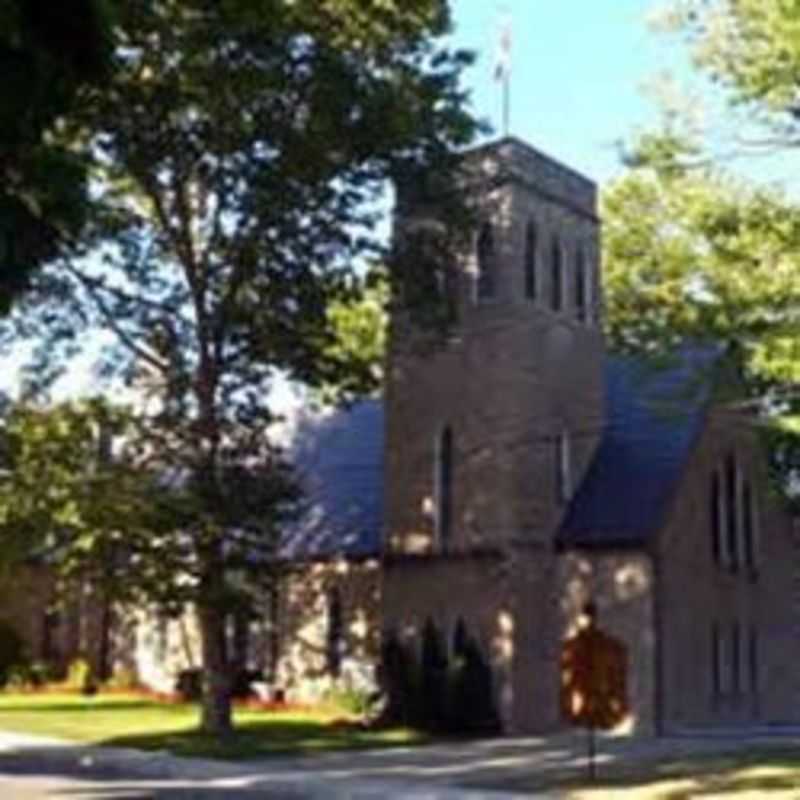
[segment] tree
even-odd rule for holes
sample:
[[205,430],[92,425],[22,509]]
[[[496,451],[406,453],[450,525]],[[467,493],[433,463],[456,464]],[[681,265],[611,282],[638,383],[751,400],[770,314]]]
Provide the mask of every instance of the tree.
[[102,621],[99,652],[100,678],[108,677],[110,665],[110,636],[114,606],[134,600],[133,588],[125,579],[126,567],[143,550],[155,545],[145,522],[151,515],[152,480],[124,457],[111,458],[110,446],[114,436],[126,433],[131,418],[124,408],[114,407],[100,398],[76,403],[65,403],[47,409],[18,403],[6,413],[2,432],[4,469],[0,477],[0,535],[3,569],[11,573],[25,563],[43,563],[55,569],[64,585],[91,587],[98,601]]
[[793,389],[800,381],[800,207],[778,189],[755,187],[708,162],[698,166],[699,148],[672,134],[643,136],[631,160],[632,168],[605,191],[602,198],[604,279],[607,305],[606,325],[612,348],[647,353],[667,352],[682,340],[724,342],[741,375],[736,395],[723,398],[728,403],[758,412],[768,438],[776,486],[786,491],[800,470],[800,444],[796,432],[800,401]]
[[[225,619],[250,584],[233,577],[265,567],[274,555],[278,533],[297,496],[279,450],[270,440],[270,387],[279,374],[313,387],[346,382],[354,367],[337,344],[331,308],[361,296],[360,260],[380,252],[375,201],[388,178],[413,182],[415,175],[451,171],[454,149],[468,142],[475,126],[464,110],[458,75],[468,56],[443,50],[437,39],[448,30],[449,18],[444,0],[367,5],[353,0],[229,0],[135,1],[121,7],[117,59],[110,90],[96,93],[62,126],[66,137],[92,165],[93,188],[86,235],[69,252],[36,275],[32,288],[12,320],[16,334],[36,339],[35,375],[51,379],[94,329],[114,334],[114,343],[102,355],[100,369],[134,384],[145,401],[138,422],[144,459],[171,484],[164,497],[166,542],[179,563],[180,591],[171,598],[176,605],[194,604],[199,615],[206,682],[203,727],[220,735],[230,729],[230,667],[225,645]],[[153,565],[142,560],[142,575]]]
[[766,381],[788,383],[800,380],[800,207],[777,190],[753,187],[709,165],[703,169],[682,167],[682,158],[691,158],[694,152],[688,144],[665,135],[642,139],[634,168],[604,191],[601,210],[604,222],[604,271],[610,340],[615,348],[643,350],[688,339],[711,339],[727,343],[742,354],[751,372]]
[[0,294],[0,312],[7,311],[14,296],[26,286],[31,273],[39,263],[55,255],[65,236],[76,235],[82,224],[86,187],[86,167],[71,151],[67,143],[53,141],[48,134],[60,117],[78,103],[86,87],[102,85],[109,74],[111,7],[105,0],[74,0],[70,3],[51,3],[46,0],[3,0],[0,4],[0,64],[4,78],[0,99]]
[[771,131],[773,136],[763,144],[796,147],[800,142],[800,108],[796,88],[796,77],[800,68],[800,18],[796,4],[789,2],[762,3],[757,0],[677,0],[669,5],[664,18],[670,28],[686,34],[692,49],[697,67],[719,85],[732,105],[744,108]]

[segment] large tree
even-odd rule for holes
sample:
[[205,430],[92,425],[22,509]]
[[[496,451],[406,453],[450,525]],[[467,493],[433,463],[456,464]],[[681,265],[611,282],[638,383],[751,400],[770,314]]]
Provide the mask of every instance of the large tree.
[[[454,149],[470,141],[475,125],[465,111],[457,77],[468,56],[444,50],[440,41],[450,22],[445,0],[423,0],[366,4],[353,0],[131,0],[121,7],[116,62],[110,91],[98,92],[62,125],[63,135],[93,167],[88,233],[63,256],[35,275],[32,288],[10,323],[16,335],[36,339],[33,376],[49,379],[100,329],[114,337],[100,359],[101,370],[136,385],[141,403],[142,457],[171,484],[168,505],[176,523],[161,534],[168,550],[181,556],[179,603],[193,603],[201,624],[206,685],[202,724],[220,734],[230,729],[230,659],[225,646],[225,619],[245,583],[233,576],[264,566],[274,551],[276,534],[293,496],[292,481],[268,433],[275,416],[269,389],[279,375],[312,386],[353,385],[350,349],[337,346],[335,306],[361,295],[360,262],[379,251],[377,201],[389,178],[413,182],[417,176],[449,173]],[[413,285],[409,271],[396,276]]]
[[800,445],[797,437],[800,403],[795,387],[800,383],[800,206],[776,188],[757,187],[721,170],[705,159],[698,148],[669,133],[642,137],[635,152],[632,168],[605,190],[602,197],[603,247],[607,329],[611,347],[643,353],[666,353],[680,341],[713,341],[725,344],[741,378],[723,400],[735,407],[756,412],[770,438],[777,485],[790,489],[800,472]]
[[604,198],[605,246],[610,332],[615,344],[653,349],[678,337],[715,338],[731,344],[744,369],[742,386],[768,426],[776,469],[784,486],[787,474],[800,476],[800,261],[797,256],[800,218],[792,167],[779,172],[782,189],[755,183],[756,169],[731,171],[754,156],[779,155],[782,166],[793,165],[800,139],[800,110],[796,81],[800,66],[800,10],[796,3],[749,0],[671,0],[664,5],[666,27],[687,37],[701,92],[715,111],[700,129],[672,113],[665,131],[641,137],[632,150],[632,169],[607,190]]
[[82,223],[87,189],[86,165],[70,151],[68,143],[56,141],[50,135],[62,115],[81,102],[85,89],[102,85],[108,76],[110,65],[111,2],[104,0],[74,0],[68,3],[53,3],[46,0],[0,0],[0,71],[4,77],[0,93],[0,312],[7,311],[14,296],[26,286],[30,275],[37,265],[56,253],[65,236],[77,234]]

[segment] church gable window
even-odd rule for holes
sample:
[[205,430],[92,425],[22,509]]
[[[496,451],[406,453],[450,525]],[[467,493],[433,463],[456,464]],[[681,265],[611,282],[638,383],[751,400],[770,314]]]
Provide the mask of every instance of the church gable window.
[[758,546],[759,524],[756,498],[751,482],[745,481],[742,488],[742,522],[743,556],[744,563],[751,572],[755,573],[758,568]]
[[552,242],[551,251],[551,306],[554,311],[559,311],[563,309],[564,302],[563,293],[564,276],[563,275],[563,255],[562,246],[558,237],[554,237]]
[[556,441],[557,483],[557,495],[559,502],[564,503],[568,502],[572,493],[571,439],[568,431],[564,429],[559,434]]
[[588,299],[589,291],[588,278],[585,255],[583,248],[579,248],[576,255],[575,276],[575,302],[578,319],[584,322],[588,320]]
[[739,493],[738,489],[739,477],[738,465],[734,454],[730,453],[725,460],[724,472],[726,517],[726,532],[728,563],[732,571],[738,569],[740,559],[739,555]]
[[496,266],[496,260],[495,239],[492,227],[489,223],[485,223],[480,230],[477,242],[477,268],[476,297],[478,301],[490,299],[495,296]]
[[709,503],[710,520],[712,547],[712,555],[715,565],[721,563],[723,549],[722,544],[724,533],[723,526],[722,495],[720,474],[717,469],[712,473]]
[[526,233],[524,260],[524,275],[525,295],[526,299],[532,300],[536,298],[537,294],[537,230],[534,222],[530,221],[527,226]]

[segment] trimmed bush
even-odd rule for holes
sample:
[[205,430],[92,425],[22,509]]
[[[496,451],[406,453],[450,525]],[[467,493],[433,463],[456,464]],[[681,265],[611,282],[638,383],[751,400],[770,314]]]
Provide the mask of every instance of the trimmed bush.
[[176,694],[185,702],[197,702],[201,701],[203,693],[203,670],[199,668],[189,668],[179,672],[176,680],[175,689]]
[[246,699],[257,696],[252,684],[265,680],[262,672],[255,670],[249,670],[243,669],[237,671],[233,679],[231,691],[232,698],[237,699]]
[[10,669],[25,663],[25,647],[23,639],[17,631],[6,622],[0,620],[0,685],[5,685],[8,681]]
[[449,664],[446,646],[441,635],[432,620],[428,619],[423,629],[421,651],[421,706],[423,713],[423,724],[427,730],[444,732],[450,728],[448,709],[448,668]]
[[78,657],[69,663],[65,684],[67,688],[75,690],[87,695],[95,694],[98,687],[91,664],[86,658]]
[[479,645],[472,637],[466,636],[462,644],[462,653],[456,661],[450,675],[450,696],[448,722],[450,732],[471,735],[485,735],[497,733],[500,729],[500,723],[494,700],[493,678],[491,668],[484,656]]
[[430,619],[423,629],[419,661],[412,647],[403,644],[393,632],[384,637],[380,680],[385,702],[382,722],[410,725],[430,732],[469,735],[490,735],[500,731],[500,723],[495,704],[492,670],[476,639],[470,635],[463,620],[458,621],[453,637],[452,662],[448,657],[442,636]]
[[413,649],[402,642],[393,631],[383,637],[379,684],[385,696],[385,704],[382,720],[388,724],[397,724],[413,726],[421,725],[424,717],[421,708],[419,686],[419,664]]

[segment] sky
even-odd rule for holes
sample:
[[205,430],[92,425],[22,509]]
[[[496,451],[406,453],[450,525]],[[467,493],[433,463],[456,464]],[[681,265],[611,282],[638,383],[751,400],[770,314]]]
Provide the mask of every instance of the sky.
[[670,72],[679,81],[689,80],[687,48],[672,37],[652,31],[646,21],[664,0],[490,0],[451,0],[455,27],[452,43],[475,51],[480,58],[466,75],[466,84],[472,92],[474,109],[501,129],[501,88],[492,75],[498,46],[501,21],[506,14],[512,22],[511,132],[602,184],[619,172],[619,157],[615,142],[629,138],[638,129],[655,125],[659,118],[652,85],[655,78]]
[[[685,44],[652,30],[647,20],[666,0],[451,0],[454,23],[452,45],[476,51],[478,62],[465,73],[464,82],[472,97],[473,112],[501,128],[501,87],[492,77],[503,18],[510,18],[512,24],[511,133],[603,185],[621,171],[617,142],[631,139],[637,130],[655,127],[660,120],[654,82],[669,73],[681,86],[694,80]],[[91,392],[93,380],[88,357],[73,367],[56,394],[61,397]],[[0,378],[0,389],[13,390],[17,382],[15,359],[6,359]]]

